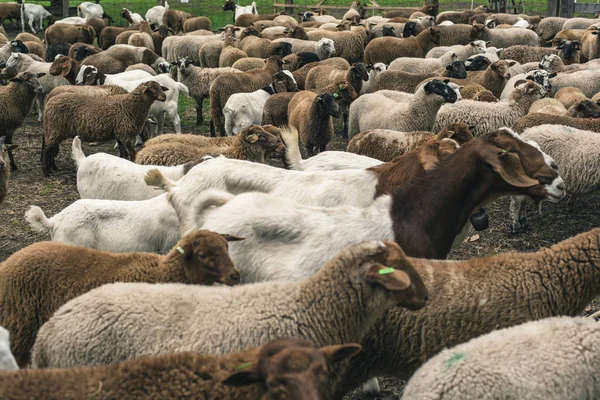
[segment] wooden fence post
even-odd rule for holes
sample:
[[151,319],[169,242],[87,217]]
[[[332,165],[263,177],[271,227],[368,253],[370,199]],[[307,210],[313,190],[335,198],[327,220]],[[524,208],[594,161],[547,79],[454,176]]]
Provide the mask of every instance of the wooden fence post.
[[550,17],[559,15],[559,0],[548,0],[547,7],[547,11],[546,15]]
[[[286,14],[291,15],[289,16],[294,16],[294,8],[292,7],[286,7],[285,10]],[[285,4],[289,4],[293,5],[294,4],[294,0],[285,0]],[[277,12],[276,10],[275,12]]]
[[62,0],[62,14],[63,18],[65,18],[69,17],[69,0]]

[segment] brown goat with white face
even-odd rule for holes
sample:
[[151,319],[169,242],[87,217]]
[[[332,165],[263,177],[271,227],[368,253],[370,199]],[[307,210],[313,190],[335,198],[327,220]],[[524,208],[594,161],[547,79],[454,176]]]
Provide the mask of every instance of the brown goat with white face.
[[149,253],[112,253],[54,242],[36,243],[17,252],[0,265],[0,291],[3,295],[0,299],[0,324],[11,332],[13,353],[19,365],[24,368],[29,360],[29,354],[39,329],[55,311],[68,301],[101,285],[114,282],[181,283],[211,285],[216,282],[231,285],[240,283],[240,275],[228,253],[228,241],[242,239],[202,230],[184,236],[166,256]]

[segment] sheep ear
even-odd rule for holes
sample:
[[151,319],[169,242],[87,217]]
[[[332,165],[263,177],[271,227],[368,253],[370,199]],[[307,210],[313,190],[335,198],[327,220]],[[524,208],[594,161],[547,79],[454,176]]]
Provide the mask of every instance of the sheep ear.
[[409,276],[403,271],[379,264],[373,265],[366,268],[365,279],[368,283],[379,284],[389,290],[394,291],[405,290],[411,286],[411,281]]
[[486,47],[488,46],[491,46],[492,42],[491,41],[487,41],[486,43],[485,41]]
[[168,91],[169,89],[169,88],[162,86],[161,87],[161,88],[163,91],[164,92]]
[[342,345],[335,345],[323,347],[319,350],[324,356],[328,364],[332,364],[336,363],[353,356],[359,353],[362,349],[361,345],[355,344],[346,344]]
[[14,77],[14,78],[9,79],[9,81],[18,83],[22,83],[23,81],[22,79],[18,77]]
[[251,134],[246,137],[246,141],[249,143],[254,143],[258,141],[259,137],[258,135],[253,133],[254,134]]
[[64,76],[63,77],[69,74],[71,70],[72,66],[72,63],[68,62],[64,62],[66,63],[62,64],[61,69],[60,76]]
[[530,178],[523,169],[520,159],[517,155],[512,154],[505,150],[500,148],[496,148],[496,151],[488,151],[483,158],[502,179],[509,184],[516,187],[530,187],[540,184],[537,180]]
[[511,67],[515,65],[516,65],[517,62],[516,61],[512,61],[508,63],[509,67]]
[[6,150],[11,151],[19,147],[19,145],[9,144],[10,145],[5,145]]
[[243,364],[236,368],[244,368],[239,371],[235,372],[221,382],[223,385],[232,386],[245,386],[257,383],[263,382],[264,380],[261,373],[259,372],[257,364],[254,363],[247,366]]
[[220,234],[225,240],[229,242],[230,241],[238,241],[245,240],[245,238],[232,235],[226,234]]

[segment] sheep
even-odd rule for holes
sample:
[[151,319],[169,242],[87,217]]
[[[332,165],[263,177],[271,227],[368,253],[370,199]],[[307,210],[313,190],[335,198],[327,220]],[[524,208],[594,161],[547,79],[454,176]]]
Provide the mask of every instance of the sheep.
[[225,129],[228,136],[236,135],[242,130],[251,125],[260,124],[262,119],[264,105],[268,98],[274,94],[280,92],[293,92],[297,91],[297,86],[292,74],[288,71],[282,71],[273,75],[273,80],[270,85],[251,93],[237,93],[230,96],[225,105],[223,112],[225,119]]
[[462,23],[463,24],[469,24],[472,16],[477,14],[488,13],[489,11],[488,6],[482,5],[484,6],[479,6],[472,10],[460,11],[446,11],[439,13],[436,17],[436,24],[438,25],[445,21],[450,21],[456,24]]
[[52,92],[47,96],[47,100],[49,100],[53,97],[57,96],[60,94],[67,93],[79,95],[84,95],[100,97],[106,97],[119,94],[127,94],[126,90],[120,87],[110,85],[104,86],[79,86],[67,85],[52,90]]
[[336,118],[340,116],[339,106],[335,102],[335,98],[329,94],[318,95],[309,91],[299,91],[290,101],[288,107],[288,118],[290,126],[298,130],[301,142],[305,147],[309,155],[312,156],[317,148],[317,152],[325,151],[327,145],[333,136],[334,130],[332,117]]
[[[101,48],[91,45],[83,43],[75,43],[70,46],[67,54],[64,54],[76,60],[77,61],[81,61],[85,58],[91,55],[96,54],[103,51]],[[55,61],[55,56],[50,62]]]
[[[551,122],[525,129],[521,135],[524,140],[531,140],[536,142],[542,150],[551,156],[561,168],[561,174],[564,178],[567,192],[570,196],[567,206],[569,210],[573,211],[575,201],[577,197],[591,193],[600,189],[600,177],[597,172],[599,167],[597,154],[600,149],[600,138],[597,131],[583,130]],[[510,213],[510,224],[512,234],[524,231],[527,227],[526,204],[526,198],[517,196],[511,198]]]
[[454,61],[459,59],[454,51],[449,51],[439,58],[414,58],[408,57],[398,58],[391,62],[386,70],[393,71],[401,71],[413,73],[431,73],[436,71],[449,65]]
[[193,66],[191,58],[184,58],[170,64],[177,66],[177,80],[189,88],[189,95],[194,98],[196,105],[196,125],[201,125],[203,121],[202,107],[204,99],[208,97],[212,83],[221,75],[238,74],[242,72],[233,68],[202,68]]
[[457,121],[461,121],[468,124],[473,127],[472,132],[474,136],[478,136],[503,126],[511,126],[517,122],[520,118],[527,114],[531,105],[537,100],[545,97],[545,92],[539,85],[530,81],[522,80],[515,83],[515,88],[509,99],[495,103],[481,102],[476,102],[472,100],[463,100],[453,105],[442,106],[438,113],[435,125],[433,130],[438,130],[452,122]]
[[368,73],[368,80],[362,83],[362,85],[359,91],[360,95],[370,93],[374,91],[374,85],[378,76],[382,73],[388,69],[384,63],[375,63],[370,69],[367,65]]
[[308,52],[310,53],[314,53],[318,56],[320,60],[324,60],[330,58],[336,51],[335,45],[333,40],[329,38],[323,38],[317,41],[316,42],[290,38],[281,38],[273,41],[276,42],[283,42],[291,44],[291,52],[296,54]]
[[556,99],[563,105],[565,109],[568,109],[577,103],[589,98],[583,93],[581,89],[574,87],[564,87],[557,91],[554,97]]
[[600,132],[600,118],[579,118],[567,116],[550,114],[535,113],[526,115],[514,123],[513,127],[515,131],[521,133],[527,128],[547,124],[552,124],[569,126],[576,129]]
[[[185,351],[224,353],[262,344],[276,336],[293,336],[312,341],[318,346],[359,341],[370,324],[392,306],[408,307],[414,310],[422,308],[427,301],[427,290],[421,283],[420,277],[414,274],[401,249],[393,243],[372,241],[358,244],[341,251],[316,274],[302,282],[268,282],[257,285],[234,288],[201,288],[189,285],[173,284],[156,285],[125,283],[105,285],[67,303],[41,328],[34,347],[33,364],[38,367],[94,365],[111,363],[146,355]],[[57,337],[51,333],[69,319],[77,315],[77,319],[70,322],[70,329],[78,328],[77,336],[85,347],[94,346],[100,353],[86,351],[73,341],[67,330]],[[121,319],[116,308],[114,317],[105,312],[102,316],[98,311],[107,310],[108,302],[127,304],[128,318]],[[148,342],[135,331],[149,332],[150,325],[171,339]],[[84,319],[110,318],[115,322],[101,331],[93,328],[101,325],[85,323],[80,314],[83,309],[88,316]],[[169,300],[175,292],[181,306],[194,304],[192,319],[189,311],[182,315],[175,311]],[[325,299],[353,299],[345,302],[327,301],[307,307],[315,293],[315,287],[319,288],[319,296]],[[338,317],[342,324],[323,324],[333,313]],[[112,330],[119,331],[120,342],[112,346]],[[242,297],[246,300],[250,294],[253,300],[251,306],[240,307]],[[63,344],[78,351],[57,352]],[[382,275],[378,272],[389,265],[392,273]],[[136,316],[145,316],[138,322],[131,323]],[[67,339],[60,344],[56,340],[60,337]],[[112,294],[108,297],[103,294],[108,289]],[[104,344],[99,347],[95,345],[96,340]],[[276,303],[286,307],[272,307]],[[177,330],[177,335],[166,333]],[[199,339],[190,341],[191,336]]]
[[364,63],[361,62],[353,64],[348,71],[341,71],[334,67],[326,65],[316,67],[311,69],[306,78],[305,85],[305,90],[316,89],[332,84],[337,84],[341,81],[344,80],[351,84],[357,92],[361,92],[363,83],[369,80],[369,75],[367,66]]
[[431,139],[440,140],[447,138],[455,140],[460,146],[473,138],[470,129],[472,128],[461,122],[456,122],[447,126],[436,134],[429,132],[403,132],[381,129],[374,129],[361,132],[353,137],[348,144],[347,151],[357,154],[374,158],[384,162],[391,161],[395,158],[416,149],[424,143]]
[[138,164],[149,165],[153,165],[174,166],[198,160],[207,155],[215,156],[222,155],[231,158],[261,163],[265,162],[266,155],[278,148],[280,144],[278,136],[270,132],[265,128],[255,125],[251,125],[243,130],[233,138],[229,146],[224,146],[220,144],[213,145],[210,141],[201,146],[192,146],[186,143],[169,143],[167,142],[144,147],[138,154],[136,161]]
[[[58,146],[60,142],[69,136],[73,137],[78,135],[86,140],[102,140],[117,139],[121,157],[128,155],[131,161],[135,160],[134,140],[141,132],[151,106],[155,99],[162,102],[166,100],[165,89],[158,82],[151,81],[140,84],[133,92],[123,95],[116,95],[103,98],[98,98],[83,95],[77,96],[67,93],[58,95],[48,100],[44,114],[44,132],[42,148],[42,167],[44,175],[48,176],[54,164],[54,159],[58,151]],[[94,110],[93,116],[88,110]]]
[[382,15],[384,18],[409,17],[416,12],[421,12],[428,15],[436,16],[438,11],[438,5],[426,5],[420,8],[403,8],[397,9],[383,13]]
[[[448,77],[453,78],[467,78],[467,73],[463,62],[459,61],[455,61],[446,67],[432,73],[411,73],[400,71],[386,71],[378,75],[372,86],[373,91],[399,91],[403,92],[414,93],[422,83],[430,78],[434,78],[444,80]],[[439,78],[438,75],[444,75]]]
[[538,34],[540,37],[542,44],[552,41],[552,40],[559,31],[562,30],[563,25],[567,18],[559,17],[546,17],[539,22],[537,30]]
[[154,42],[152,36],[152,32],[149,25],[147,21],[142,21],[140,24],[139,32],[132,34],[129,38],[127,44],[138,47],[144,47],[149,49],[153,51],[155,50],[154,46]]
[[43,20],[46,19],[48,20],[48,26],[52,25],[57,19],[42,6],[35,4],[24,4],[24,15],[29,24],[30,29],[35,35],[36,31],[34,28],[34,24],[39,22],[39,30],[42,31],[43,29]]
[[551,88],[550,95],[554,95],[561,89],[567,87],[573,87],[581,89],[584,95],[590,98],[596,93],[600,92],[600,69],[580,70],[577,73],[569,74],[562,73],[550,79]]
[[536,100],[531,106],[528,113],[541,113],[561,115],[565,115],[567,112],[567,108],[558,100],[554,98],[541,98],[543,99]]
[[144,20],[140,14],[136,13],[131,13],[130,9],[124,8],[121,11],[121,17],[122,17],[131,25],[142,22]]
[[28,48],[19,40],[14,40],[7,43],[0,48],[0,62],[6,61],[11,57],[13,53],[17,53],[17,52],[25,54],[29,52]]
[[594,59],[600,58],[600,42],[598,39],[599,30],[592,30],[587,32],[582,36],[581,41],[581,55],[584,60],[588,61]]
[[90,17],[69,17],[61,19],[55,22],[56,24],[77,25],[86,25]]
[[499,95],[500,100],[508,100],[512,93],[516,82],[522,80],[530,80],[538,84],[544,89],[546,93],[550,93],[552,88],[551,79],[557,75],[546,72],[545,70],[535,70],[530,72],[522,74],[513,75],[511,77],[505,85],[500,96]]
[[594,25],[600,23],[600,19],[578,18],[570,18],[565,21],[562,27],[563,30],[570,29],[580,29],[585,30]]
[[522,45],[515,45],[506,48],[502,51],[501,55],[501,59],[513,60],[523,64],[531,62],[535,62],[538,63],[542,58],[544,56],[552,54],[558,54],[558,50],[551,48],[534,47]]
[[104,14],[104,11],[102,6],[96,3],[86,2],[82,2],[77,8],[77,17],[85,17],[89,16],[90,17],[103,18]]
[[575,104],[569,108],[565,114],[566,116],[578,118],[600,118],[600,106],[594,101],[587,99]]
[[51,45],[47,46],[46,59],[47,62],[53,62],[57,56],[62,55],[69,54],[69,51],[72,45],[66,42],[59,42]]
[[17,148],[19,146],[10,144],[5,144],[5,139],[6,139],[3,135],[0,139],[0,204],[4,201],[7,195],[7,188],[8,182],[10,175],[10,171],[6,164],[9,149],[11,151]]
[[169,4],[166,0],[164,6],[158,5],[151,8],[146,12],[145,16],[145,20],[149,22],[151,26],[155,26],[162,27],[164,14],[169,8]]
[[248,57],[247,53],[240,49],[235,46],[235,38],[232,36],[227,36],[224,42],[222,51],[220,52],[218,64],[220,68],[227,67],[233,67],[236,61],[243,59]]
[[600,353],[595,345],[595,339],[600,338],[600,325],[592,318],[555,317],[526,323],[492,332],[441,352],[420,368],[409,381],[403,393],[403,397],[416,400],[449,399],[476,399],[502,397],[537,399],[561,398],[574,400],[596,395],[600,390],[596,377],[600,366]]
[[120,27],[108,26],[103,29],[98,40],[98,46],[105,50],[116,44],[117,37],[122,33],[126,31],[134,31],[139,29],[139,24],[135,24],[127,27]]
[[156,55],[154,52],[149,49],[127,45],[116,45],[104,51],[86,58],[82,61],[82,65],[88,65],[96,67],[98,71],[104,74],[116,74],[124,71],[128,66],[142,62],[149,65],[155,69],[167,70],[168,65],[165,59]]
[[350,65],[345,59],[338,57],[333,57],[328,59],[317,62],[310,63],[293,72],[294,77],[298,85],[298,89],[305,90],[305,81],[308,74],[312,68],[323,65],[329,65],[333,66],[338,69],[342,70],[346,70],[350,69]]
[[441,36],[438,28],[430,28],[413,37],[405,38],[384,37],[373,39],[366,47],[364,51],[364,59],[366,63],[373,64],[377,62],[381,62],[388,64],[397,58],[402,57],[425,57],[428,51],[438,44]]
[[470,57],[478,54],[482,54],[486,52],[486,45],[485,41],[480,40],[476,40],[464,45],[442,46],[435,47],[428,52],[424,57],[428,59],[433,58],[439,58],[443,56],[449,52],[454,52],[459,60],[466,61]]
[[212,30],[212,25],[210,19],[201,15],[200,17],[194,17],[186,19],[183,26],[183,31],[187,33],[187,32],[191,32],[202,29],[210,31]]
[[422,85],[418,88],[412,101],[406,102],[395,102],[384,96],[380,95],[376,92],[362,96],[350,106],[349,119],[349,134],[350,138],[362,131],[375,128],[388,129],[394,129],[407,132],[432,130],[438,111],[444,102],[454,103],[458,99],[453,89],[443,82],[438,80],[433,80]]
[[169,9],[164,12],[163,17],[163,25],[165,25],[172,30],[176,34],[183,30],[183,25],[185,21],[189,18],[191,18],[191,14],[183,11],[177,10],[173,10]]
[[[217,137],[209,137],[201,135],[191,134],[164,134],[159,136],[152,138],[145,142],[144,147],[147,148],[162,143],[182,143],[192,147],[230,147],[236,140],[234,136]],[[276,133],[268,129],[265,129],[274,134]],[[262,128],[267,128],[266,126]]]
[[81,42],[92,44],[96,36],[93,27],[86,25],[75,25],[57,24],[55,23],[47,28],[44,33],[45,42],[48,47],[55,43],[62,42],[74,43]]
[[[96,398],[90,394],[89,387],[102,387],[101,397],[107,400],[148,398],[158,396],[173,398],[191,397],[217,400],[278,398],[281,393],[299,398],[322,400],[322,387],[328,377],[328,369],[334,364],[354,355],[360,350],[360,346],[353,344],[336,345],[317,348],[310,341],[292,338],[282,338],[269,341],[263,346],[225,355],[203,355],[196,353],[178,353],[142,358],[104,367],[65,369],[59,371],[31,370],[18,374],[1,374],[2,387],[0,393],[5,400],[18,400],[43,397],[70,398]],[[147,381],[150,377],[152,384],[144,384],[143,395],[130,391],[131,382]],[[27,390],[16,390],[20,385]],[[164,378],[164,372],[168,370],[168,377]],[[272,382],[281,382],[273,386]]]
[[11,171],[17,171],[18,169],[11,151],[16,147],[12,146],[14,133],[23,123],[33,104],[36,95],[42,93],[43,89],[38,79],[44,75],[44,73],[33,73],[23,72],[10,79],[10,84],[4,87],[0,87],[0,137],[5,137],[2,152],[6,149],[10,162]]
[[335,51],[336,56],[346,59],[351,64],[358,62],[362,62],[365,54],[365,46],[367,33],[363,27],[356,27],[356,29],[349,31],[334,32],[322,29],[318,29],[307,33],[309,40],[314,41],[318,41],[324,38],[332,39],[334,43]]
[[5,19],[8,19],[16,21],[18,26],[21,16],[21,5],[13,2],[8,3],[4,3],[0,5],[0,25],[2,25]]
[[[0,320],[3,325],[13,333],[12,349],[19,366],[26,367],[29,361],[29,355],[39,329],[52,315],[59,308],[70,300],[104,284],[118,282],[172,283],[211,285],[215,283],[234,285],[240,282],[240,275],[228,253],[228,241],[241,240],[235,236],[223,235],[201,229],[184,236],[165,256],[149,253],[111,253],[62,243],[44,242],[34,244],[20,250],[4,261],[0,270],[2,281],[2,292],[6,294],[0,301],[3,305]],[[42,211],[38,208],[32,207],[27,215],[34,215]],[[24,313],[16,310],[29,310]]]
[[274,74],[281,71],[282,61],[280,57],[272,56],[266,60],[263,68],[248,71],[237,74],[222,74],[215,79],[210,87],[210,106],[211,122],[210,127],[211,137],[217,133],[221,136],[225,136],[222,111],[229,97],[235,93],[245,93],[255,91],[268,85],[271,81]]
[[152,76],[157,76],[156,72],[149,65],[142,63],[139,63],[128,66],[125,71],[126,72],[137,70],[140,70],[146,72]]
[[4,328],[0,326],[0,370],[17,370],[18,366],[15,359],[10,350],[10,336],[8,331]]
[[265,59],[271,56],[275,56],[284,57],[292,53],[292,48],[291,44],[283,42],[272,41],[254,36],[246,36],[240,43],[240,49],[244,51],[249,57],[253,57]]
[[582,70],[591,69],[596,69],[600,67],[600,60],[591,60],[586,63],[582,64],[572,64],[567,66],[560,57],[553,55],[546,56],[539,62],[539,67],[551,73],[555,73],[564,72],[568,73]]
[[216,35],[207,36],[189,35],[184,36],[170,36],[164,39],[161,50],[163,56],[169,63],[185,57],[190,57],[196,65],[200,65],[200,59],[199,57],[201,48],[203,45],[212,41],[220,41],[220,37]]
[[470,40],[483,40],[490,43],[489,46],[504,48],[515,45],[523,45],[536,47],[539,46],[539,36],[534,32],[527,29],[506,29],[502,30],[489,29],[486,25],[478,24],[474,24],[472,28]]

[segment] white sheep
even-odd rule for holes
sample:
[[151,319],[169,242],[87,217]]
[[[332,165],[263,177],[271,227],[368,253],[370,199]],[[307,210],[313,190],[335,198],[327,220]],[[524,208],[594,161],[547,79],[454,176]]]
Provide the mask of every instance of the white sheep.
[[0,370],[15,370],[19,368],[14,357],[10,349],[10,339],[9,332],[4,328],[0,326]]
[[511,73],[511,77],[506,83],[502,92],[500,96],[500,100],[508,100],[513,92],[516,82],[522,80],[530,80],[535,82],[539,85],[548,93],[550,93],[552,88],[551,79],[557,74],[552,74],[542,69],[538,69],[525,73],[515,74],[517,75]]
[[59,24],[78,25],[86,25],[92,17],[88,16],[86,17],[70,17],[64,18],[55,22],[55,24]]
[[439,58],[443,56],[447,53],[451,51],[455,53],[459,60],[466,61],[470,57],[474,55],[482,54],[486,53],[487,48],[486,46],[486,42],[482,40],[473,41],[466,45],[440,46],[435,47],[427,53],[425,58]]
[[383,63],[379,62],[374,64],[373,64],[372,68],[368,69],[368,79],[366,82],[362,82],[361,89],[360,87],[359,95],[367,94],[372,92],[372,87],[377,77],[381,72],[385,72],[387,70],[387,66]]
[[593,318],[554,317],[526,323],[492,332],[443,351],[431,359],[413,375],[403,392],[403,398],[413,400],[490,400],[494,399],[565,400],[594,399],[600,396],[600,324]]
[[403,131],[426,131],[432,129],[439,109],[445,102],[454,103],[457,99],[455,91],[442,81],[433,80],[419,86],[412,101],[408,102],[401,101],[397,102],[376,92],[362,96],[353,102],[349,110],[349,138],[364,130],[377,128],[386,129],[393,129]]
[[[295,337],[309,340],[318,346],[361,341],[368,328],[389,308],[395,306],[419,309],[425,305],[428,292],[399,247],[391,242],[368,241],[346,248],[330,261],[315,275],[303,282],[271,282],[233,287],[205,287],[181,284],[138,284],[120,283],[105,285],[68,302],[40,329],[32,355],[35,367],[67,367],[108,364],[145,355],[190,351],[212,354],[221,354],[263,344],[277,337]],[[387,274],[378,273],[388,266],[393,269]],[[333,314],[338,323],[331,323]],[[317,297],[325,301],[314,301]]]
[[24,14],[29,24],[31,30],[35,35],[36,31],[34,26],[37,21],[39,24],[39,30],[43,32],[43,20],[49,17],[51,22],[54,18],[42,5],[34,4],[24,3]]
[[552,86],[552,89],[550,95],[555,95],[561,88],[570,87],[575,87],[581,89],[584,94],[589,98],[592,98],[596,93],[600,92],[600,69],[586,69],[573,73],[560,73],[549,81]]
[[81,3],[77,8],[77,13],[78,17],[101,18],[103,18],[104,14],[103,7],[99,4],[85,1]]
[[447,51],[445,54],[438,58],[423,58],[401,57],[396,59],[390,63],[388,70],[393,71],[401,71],[413,73],[431,73],[447,66],[458,60],[458,57],[454,51]]
[[176,181],[186,174],[196,163],[192,162],[183,165],[171,167],[139,165],[128,160],[105,153],[97,153],[86,157],[81,148],[81,142],[79,137],[75,137],[72,146],[72,156],[77,165],[77,187],[80,197],[85,199],[125,200],[130,201],[145,200],[153,198],[161,194],[158,190],[149,187],[144,181],[145,174],[152,169],[158,169],[168,178]]
[[[561,175],[564,179],[567,193],[571,195],[567,206],[572,209],[577,196],[585,195],[600,189],[600,139],[600,135],[596,132],[586,131],[562,125],[547,124],[526,129],[520,136],[525,140],[532,140],[546,153],[552,157],[560,167]],[[517,233],[525,229],[527,224],[526,209],[526,198],[519,196],[511,198],[510,215],[511,232]]]
[[164,13],[169,9],[169,5],[167,1],[165,1],[165,6],[155,6],[151,8],[146,12],[145,16],[145,20],[152,25],[158,26],[158,27],[162,26]]

